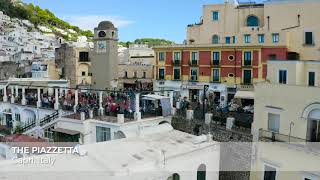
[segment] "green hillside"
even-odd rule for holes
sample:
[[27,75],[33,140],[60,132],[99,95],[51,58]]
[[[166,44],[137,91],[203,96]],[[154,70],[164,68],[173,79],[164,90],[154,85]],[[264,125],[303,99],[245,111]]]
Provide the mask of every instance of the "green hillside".
[[[28,20],[33,23],[37,28],[38,25],[42,25],[45,26],[49,28],[54,32],[68,40],[74,40],[79,36],[81,35],[86,36],[89,38],[93,37],[93,33],[90,31],[85,31],[80,29],[79,27],[71,25],[69,23],[62,20],[57,17],[51,12],[47,9],[43,9],[38,6],[34,6],[33,4],[26,4],[16,0],[15,1],[11,0],[0,0],[0,11],[2,11],[7,15],[13,18],[16,18]],[[54,29],[57,28],[67,31],[70,29],[74,30],[76,33],[72,34],[71,32],[71,38],[60,34]]]
[[174,42],[167,40],[163,39],[151,38],[142,38],[140,39],[136,39],[135,41],[131,42],[130,41],[126,42],[120,42],[119,44],[125,47],[129,47],[130,44],[147,44],[151,47],[153,46],[166,45],[170,45],[175,44]]

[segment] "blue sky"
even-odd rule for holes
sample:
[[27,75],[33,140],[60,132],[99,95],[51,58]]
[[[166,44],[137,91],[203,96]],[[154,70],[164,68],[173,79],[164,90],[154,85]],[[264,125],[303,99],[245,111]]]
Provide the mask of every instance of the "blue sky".
[[59,18],[85,29],[93,29],[101,20],[112,20],[119,29],[119,37],[121,41],[131,41],[140,38],[162,38],[172,40],[180,44],[186,37],[186,28],[187,24],[198,22],[202,13],[202,6],[205,4],[220,3],[224,0],[112,0],[46,0],[23,0],[23,2],[36,4],[42,8],[46,8],[55,13]]

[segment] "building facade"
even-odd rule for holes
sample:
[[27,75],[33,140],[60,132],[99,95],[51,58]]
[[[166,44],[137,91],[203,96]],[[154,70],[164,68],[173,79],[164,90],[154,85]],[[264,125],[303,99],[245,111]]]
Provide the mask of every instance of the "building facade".
[[212,86],[223,91],[211,90],[220,93],[220,101],[226,99],[231,100],[236,90],[246,89],[249,85],[266,80],[268,70],[267,65],[267,60],[294,60],[305,59],[314,60],[319,57],[319,51],[317,51],[317,35],[319,33],[314,16],[320,3],[316,1],[287,1],[271,0],[261,4],[256,4],[252,3],[242,4],[227,1],[223,4],[204,5],[203,10],[203,15],[199,23],[188,25],[187,30],[187,39],[184,45],[177,45],[162,47],[155,47],[156,57],[156,76],[155,89],[173,89],[182,93],[182,96],[189,97],[188,99],[201,98],[201,90],[204,84]]
[[56,56],[55,60],[57,67],[59,71],[60,78],[65,79],[70,81],[70,88],[74,88],[78,86],[85,87],[90,87],[91,85],[91,72],[90,74],[91,62],[90,55],[91,47],[89,43],[64,43],[66,44],[62,44],[60,48],[56,49]]
[[251,180],[271,178],[277,179],[308,180],[316,180],[320,178],[319,168],[320,158],[319,144],[320,140],[320,94],[319,88],[320,84],[319,80],[320,66],[320,61],[268,61],[268,82],[258,83],[255,87],[255,108],[254,121],[252,125],[252,133],[256,142],[255,148],[251,176]]
[[118,87],[126,89],[130,88],[137,89],[135,88],[152,90],[154,74],[154,70],[155,60],[154,51],[146,45],[135,44],[129,46],[129,48],[124,50],[119,56],[119,82]]

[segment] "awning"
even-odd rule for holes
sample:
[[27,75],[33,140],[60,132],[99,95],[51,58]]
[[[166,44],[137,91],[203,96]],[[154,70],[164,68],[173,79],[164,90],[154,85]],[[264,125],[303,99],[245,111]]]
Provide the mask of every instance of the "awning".
[[141,98],[144,100],[157,100],[170,98],[166,96],[162,96],[153,94],[148,94],[150,95],[145,95]]
[[252,91],[237,91],[234,97],[234,98],[245,99],[254,99],[254,92]]

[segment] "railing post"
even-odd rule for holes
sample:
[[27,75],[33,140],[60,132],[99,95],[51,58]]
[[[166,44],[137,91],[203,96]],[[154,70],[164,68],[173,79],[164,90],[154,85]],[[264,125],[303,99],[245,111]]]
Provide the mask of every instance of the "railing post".
[[75,113],[77,112],[78,98],[78,90],[75,90],[74,94],[75,92],[75,103],[73,108]]
[[19,92],[19,87],[17,86],[15,86],[15,97],[17,98],[19,95],[18,90]]
[[135,108],[134,119],[137,120],[141,120],[140,104],[140,93],[136,93],[135,96]]
[[3,102],[8,102],[7,89],[6,85],[3,90],[4,91]]
[[25,91],[25,87],[23,85],[22,90],[22,98],[21,103],[22,105],[26,105]]
[[37,88],[37,107],[40,108],[41,106],[41,99],[40,88]]
[[55,89],[55,101],[54,108],[55,110],[59,110],[59,95],[58,92],[59,94],[58,90],[60,89],[56,88]]
[[99,115],[102,116],[104,116],[104,109],[102,104],[103,102],[103,93],[101,90],[99,93],[99,113],[100,111]]
[[14,98],[14,88],[15,87],[11,86],[11,103],[13,104],[15,99]]

